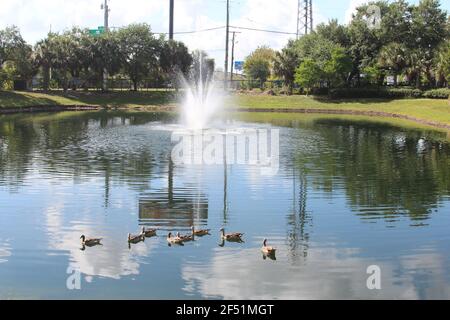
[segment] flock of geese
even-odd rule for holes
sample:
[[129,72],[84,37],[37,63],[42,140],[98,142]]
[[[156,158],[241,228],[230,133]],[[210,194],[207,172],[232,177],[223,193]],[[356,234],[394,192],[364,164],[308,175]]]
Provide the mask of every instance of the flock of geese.
[[[202,237],[210,234],[210,229],[196,230],[193,225],[191,228],[191,234],[186,235],[182,235],[178,232],[174,236],[170,231],[167,236],[167,241],[169,245],[182,245],[186,242],[194,241],[194,237]],[[141,233],[136,235],[128,234],[128,241],[129,245],[141,242],[148,238],[157,236],[157,229],[147,229],[142,227]],[[244,234],[239,232],[231,233],[226,233],[224,228],[219,229],[222,242],[226,241],[242,243],[243,242],[242,238]],[[86,238],[84,234],[80,237],[83,248],[83,251],[86,246],[91,247],[101,245],[102,238]],[[271,257],[275,257],[276,248],[267,245],[267,239],[264,239],[261,249],[262,253],[266,256]]]

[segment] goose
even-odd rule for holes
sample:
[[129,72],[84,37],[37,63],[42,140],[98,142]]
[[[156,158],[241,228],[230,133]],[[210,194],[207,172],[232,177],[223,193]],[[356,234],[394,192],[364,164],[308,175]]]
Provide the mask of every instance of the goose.
[[167,237],[167,242],[168,240],[169,244],[183,244],[183,240],[179,237],[178,236],[176,237],[172,237],[172,233],[169,233]]
[[179,231],[178,233],[177,231],[177,237],[181,239],[182,239],[183,243],[184,242],[194,241],[194,237],[193,233],[192,235],[180,235]]
[[145,229],[145,227],[142,227],[142,234],[146,237],[151,237],[156,236],[157,229]]
[[269,246],[267,246],[267,239],[264,239],[262,248],[261,249],[262,252],[266,255],[274,255],[276,251],[276,248]]
[[242,239],[243,233],[231,233],[227,234],[226,235],[224,227],[220,229],[221,234],[221,238],[224,240],[238,242],[243,242]]
[[83,235],[80,237],[82,245],[85,246],[91,247],[92,246],[101,245],[101,242],[102,238],[86,238],[85,235]]
[[135,235],[131,235],[129,232],[128,237],[128,243],[134,243],[134,244],[138,243],[142,241],[144,241],[145,237],[143,234]]
[[199,230],[195,230],[195,227],[193,226],[191,227],[192,233],[193,235],[198,236],[202,236],[209,235],[210,233],[210,229]]

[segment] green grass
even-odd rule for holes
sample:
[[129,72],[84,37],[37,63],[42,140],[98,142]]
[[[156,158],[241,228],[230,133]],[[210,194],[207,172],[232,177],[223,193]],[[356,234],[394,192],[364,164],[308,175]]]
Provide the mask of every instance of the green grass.
[[244,121],[268,123],[283,126],[288,126],[296,122],[313,125],[319,121],[324,120],[345,120],[362,123],[372,123],[378,125],[384,125],[392,127],[415,130],[420,130],[424,132],[433,133],[445,137],[446,140],[450,140],[450,131],[433,127],[428,125],[418,123],[403,119],[388,117],[378,117],[359,115],[325,114],[299,113],[258,112],[236,112],[233,116],[234,119],[238,119]]
[[155,90],[146,92],[131,92],[127,91],[122,92],[118,91],[105,93],[93,92],[69,92],[65,94],[57,91],[49,93],[21,92],[12,92],[0,91],[0,108],[18,108],[34,106],[71,105],[90,105],[106,107],[130,107],[130,108],[142,106],[161,106],[173,103],[173,93],[168,91]]
[[333,109],[363,111],[374,111],[405,115],[429,121],[437,122],[450,125],[450,105],[448,100],[428,99],[399,99],[395,100],[369,99],[340,100],[336,101],[321,99],[320,100],[298,95],[294,96],[242,95],[237,95],[230,104],[243,108],[264,108],[271,109],[284,108],[327,109]]

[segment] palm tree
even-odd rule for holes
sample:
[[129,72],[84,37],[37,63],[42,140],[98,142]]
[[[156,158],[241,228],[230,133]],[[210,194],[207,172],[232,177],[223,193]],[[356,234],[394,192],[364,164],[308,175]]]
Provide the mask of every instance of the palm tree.
[[36,67],[41,67],[43,72],[43,89],[47,92],[49,88],[50,76],[50,69],[52,65],[54,58],[51,47],[51,34],[49,34],[47,38],[36,43],[34,50],[33,56],[33,60]]
[[438,87],[439,86],[444,86],[446,82],[448,85],[450,82],[450,42],[448,41],[443,43],[435,55],[433,63],[434,67],[434,73],[436,77]]
[[411,50],[407,52],[406,57],[406,69],[405,67],[406,75],[407,79],[410,84],[414,82],[415,80],[416,88],[420,88],[421,73],[422,67],[422,60],[419,53],[415,50]]
[[282,49],[281,52],[277,52],[274,61],[274,71],[275,75],[282,77],[284,81],[287,88],[288,94],[292,94],[292,91],[295,78],[295,71],[299,63],[298,59],[298,55],[292,46],[288,44],[286,48]]
[[399,74],[403,71],[407,64],[406,61],[406,55],[408,50],[405,45],[393,42],[383,47],[380,52],[378,58],[378,64],[383,68],[389,70],[393,73],[394,79],[394,86],[397,86],[397,78]]

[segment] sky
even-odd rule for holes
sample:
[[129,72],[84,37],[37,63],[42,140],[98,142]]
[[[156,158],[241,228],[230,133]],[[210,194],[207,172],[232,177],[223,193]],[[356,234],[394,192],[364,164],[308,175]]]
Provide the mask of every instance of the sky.
[[[103,24],[103,12],[100,7],[103,0],[0,0],[0,29],[10,25],[15,25],[19,27],[23,36],[28,43],[32,44],[45,37],[49,31],[58,32],[76,26],[94,29]],[[235,26],[274,30],[295,33],[297,22],[297,0],[230,0],[230,25]],[[151,25],[153,33],[168,33],[169,17],[169,0],[109,0],[110,11],[110,26],[119,27],[136,22],[145,22]],[[175,0],[175,32],[199,30],[224,26],[226,19],[226,0]],[[235,60],[244,60],[247,55],[260,45],[267,45],[275,49],[281,49],[293,35],[269,33],[231,28],[230,31],[240,31],[236,34],[235,53]],[[225,52],[225,28],[211,31],[188,34],[176,34],[175,39],[185,42],[191,50],[200,49],[207,51],[209,55],[215,59],[217,68],[223,68]],[[357,6],[366,2],[365,0],[313,0],[314,18],[314,25],[335,18],[342,23],[348,22]],[[443,9],[450,11],[450,0],[441,1]],[[410,3],[416,3],[420,0],[410,0]]]

